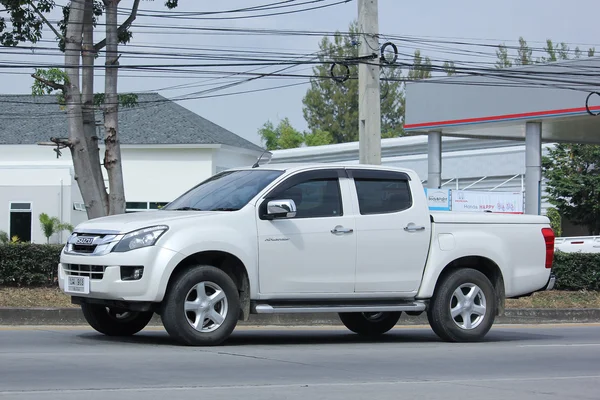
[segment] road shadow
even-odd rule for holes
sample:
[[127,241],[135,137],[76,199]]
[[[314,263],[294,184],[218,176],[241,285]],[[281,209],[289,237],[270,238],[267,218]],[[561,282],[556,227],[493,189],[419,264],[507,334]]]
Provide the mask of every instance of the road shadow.
[[[251,346],[256,345],[287,346],[297,346],[365,344],[377,345],[392,344],[442,344],[450,346],[457,344],[446,343],[437,337],[429,328],[402,328],[392,330],[386,334],[375,338],[368,338],[357,335],[342,328],[333,327],[329,329],[316,328],[312,329],[262,329],[251,330],[241,329],[234,331],[230,338],[221,347]],[[162,330],[145,330],[135,335],[128,337],[113,337],[101,335],[94,332],[79,334],[79,338],[92,342],[103,343],[127,344],[161,346],[182,346]],[[519,341],[527,342],[532,341],[559,339],[561,336],[501,328],[493,328],[481,342],[466,344],[473,345],[488,343],[514,342]]]

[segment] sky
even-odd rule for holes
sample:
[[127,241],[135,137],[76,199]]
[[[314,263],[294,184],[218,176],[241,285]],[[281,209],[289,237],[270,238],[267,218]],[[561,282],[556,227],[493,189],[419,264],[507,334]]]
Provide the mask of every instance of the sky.
[[[439,40],[500,44],[515,45],[520,35],[533,47],[543,47],[547,38],[568,43],[574,48],[577,44],[583,49],[595,46],[600,53],[596,14],[592,12],[597,4],[591,0],[576,0],[567,4],[562,0],[505,0],[501,2],[466,0],[445,1],[441,0],[417,1],[379,0],[379,30],[383,38],[391,35],[401,54],[412,54],[417,47],[437,65],[443,60],[495,62],[494,48],[471,48],[485,54],[469,54],[463,51],[452,51],[452,44],[440,44]],[[267,29],[320,32],[347,31],[348,24],[357,17],[357,0],[350,0],[345,3],[305,12],[257,18],[214,20],[184,20],[150,17],[153,12],[165,11],[164,0],[143,0],[140,6],[140,14],[134,23],[132,47],[120,46],[123,51],[148,51],[147,46],[164,46],[160,52],[182,51],[197,54],[216,49],[229,58],[250,51],[307,55],[319,50],[320,35],[281,35],[217,34],[197,28]],[[155,72],[126,71],[119,77],[119,92],[156,92],[168,98],[191,97],[177,102],[192,111],[261,146],[257,131],[267,120],[276,124],[286,116],[299,131],[307,129],[302,110],[302,99],[308,87],[308,78],[260,78],[210,95],[250,91],[222,97],[208,97],[200,91],[248,77],[220,78],[193,73],[163,75]],[[62,55],[54,50],[52,31],[46,30],[44,36],[47,42],[38,44],[48,49],[32,54],[10,49],[0,49],[0,63],[25,62],[62,63]],[[172,13],[183,13],[230,10],[273,3],[277,0],[224,0],[220,1],[180,0],[180,6]],[[32,69],[2,69],[0,73],[0,94],[31,94]],[[136,58],[133,54],[125,54],[120,60],[121,65],[195,63],[215,61]],[[304,75],[312,73],[310,66],[300,65],[284,72]],[[403,40],[399,37],[427,38],[436,41],[434,45]],[[225,67],[227,71],[246,71],[260,67]],[[103,78],[96,77],[96,91],[103,89]],[[95,33],[96,40],[103,38],[103,27],[99,26]],[[267,66],[256,72],[270,72],[282,67]],[[130,7],[134,0],[122,0],[120,7]],[[315,2],[297,8],[316,7],[320,2]],[[56,0],[57,5],[65,5],[67,0]],[[191,29],[172,29],[177,24]],[[275,89],[271,88],[291,84],[299,85]],[[214,15],[253,15],[246,13]],[[327,0],[320,3],[331,4],[336,0]],[[58,20],[58,12],[50,20]],[[303,4],[309,0],[295,0]],[[96,62],[102,66],[103,58]],[[121,14],[120,22],[127,17]]]

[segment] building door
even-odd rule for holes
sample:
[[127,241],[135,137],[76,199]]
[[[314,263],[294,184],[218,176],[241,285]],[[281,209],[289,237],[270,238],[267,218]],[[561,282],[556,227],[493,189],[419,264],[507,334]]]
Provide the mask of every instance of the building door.
[[30,242],[32,235],[32,214],[31,203],[19,202],[10,203],[10,230],[9,228],[10,235],[9,240],[15,236],[17,236],[19,241],[24,242]]

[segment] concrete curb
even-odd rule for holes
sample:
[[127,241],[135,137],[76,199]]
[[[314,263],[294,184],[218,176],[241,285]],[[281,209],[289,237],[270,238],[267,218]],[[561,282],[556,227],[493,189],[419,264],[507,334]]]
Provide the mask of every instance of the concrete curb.
[[[600,322],[600,309],[507,309],[505,315],[497,318],[495,323],[502,324],[541,324],[564,323],[587,323]],[[0,325],[88,325],[79,308],[0,308]],[[342,325],[337,314],[318,313],[316,314],[290,314],[272,315],[268,314],[252,315],[249,321],[244,322],[240,321],[239,325],[254,326],[331,326]],[[428,324],[426,314],[415,317],[410,317],[404,313],[398,325],[419,325]],[[155,316],[150,325],[162,325],[159,317]]]

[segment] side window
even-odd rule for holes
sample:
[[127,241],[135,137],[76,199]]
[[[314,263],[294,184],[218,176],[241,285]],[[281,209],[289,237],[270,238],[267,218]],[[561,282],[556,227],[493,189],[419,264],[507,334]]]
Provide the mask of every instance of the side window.
[[402,211],[412,207],[412,201],[409,182],[405,180],[387,179],[376,179],[358,178],[354,178],[358,199],[360,212],[362,215],[371,214],[382,214]]
[[274,198],[281,199],[291,199],[295,202],[297,209],[296,218],[334,217],[343,215],[341,194],[338,178],[318,178],[301,182],[278,193]]

